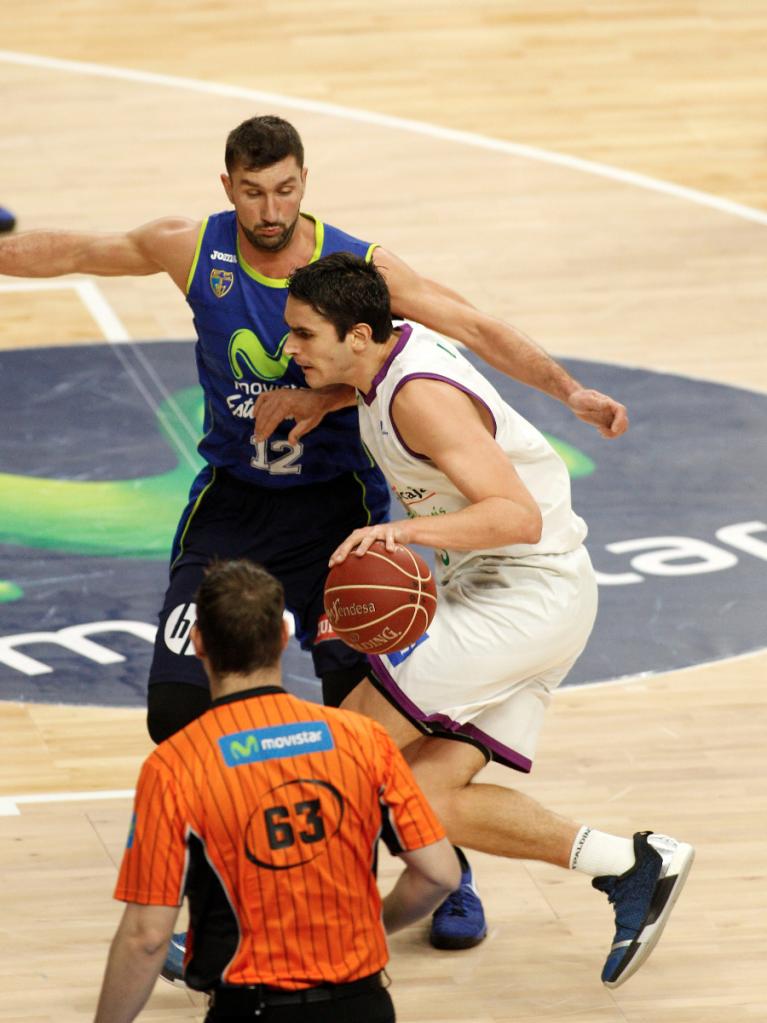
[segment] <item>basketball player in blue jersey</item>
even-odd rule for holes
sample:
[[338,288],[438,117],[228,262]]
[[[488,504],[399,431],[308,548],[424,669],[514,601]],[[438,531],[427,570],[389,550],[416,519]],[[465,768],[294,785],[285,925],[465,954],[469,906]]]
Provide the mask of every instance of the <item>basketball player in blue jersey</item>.
[[[123,233],[25,232],[0,242],[0,274],[45,278],[74,272],[108,276],[168,273],[192,307],[197,335],[196,358],[205,400],[204,435],[199,448],[207,463],[195,480],[173,544],[169,585],[161,613],[149,683],[148,726],[152,738],[160,743],[210,706],[208,683],[188,639],[195,615],[193,599],[206,566],[214,559],[248,558],[261,564],[282,582],[301,645],[311,652],[326,703],[337,705],[365,674],[366,660],[335,638],[322,611],[322,594],[329,555],[355,528],[384,521],[388,515],[388,487],[360,444],[353,388],[306,389],[303,372],[285,353],[287,278],[297,268],[335,251],[350,251],[382,268],[397,312],[457,338],[497,368],[567,404],[575,415],[595,426],[606,437],[617,437],[628,427],[625,408],[609,397],[585,388],[518,330],[477,310],[455,293],[418,275],[391,252],[351,236],[300,211],[307,178],[302,141],[292,125],[276,116],[257,116],[242,123],[227,138],[222,184],[232,209],[200,222],[177,217],[164,218]],[[467,946],[483,938],[486,924],[465,863],[463,894],[435,918],[432,941],[443,946]]]

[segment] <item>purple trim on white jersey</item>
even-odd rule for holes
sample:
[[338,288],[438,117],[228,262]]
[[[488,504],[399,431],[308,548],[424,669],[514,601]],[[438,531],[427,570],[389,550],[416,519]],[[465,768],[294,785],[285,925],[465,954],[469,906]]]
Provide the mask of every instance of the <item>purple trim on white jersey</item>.
[[415,723],[436,726],[434,730],[436,738],[441,731],[444,737],[450,737],[451,732],[457,738],[462,736],[471,740],[486,748],[491,754],[493,759],[503,765],[528,774],[532,767],[532,761],[518,752],[504,745],[471,723],[462,724],[442,713],[425,714],[400,688],[384,664],[381,657],[376,655],[367,655],[374,672],[375,678],[391,700],[406,717]]
[[389,417],[399,442],[408,453],[414,458],[425,461],[431,460],[426,456],[414,451],[407,445],[401,435],[391,414],[391,407],[400,388],[406,383],[414,379],[430,379],[444,382],[453,386],[477,401],[486,409],[492,419],[493,427],[493,438],[497,436],[497,422],[492,410],[484,400],[478,394],[454,379],[446,377],[438,373],[424,372],[416,372],[401,379],[394,389],[389,405]]
[[378,372],[373,379],[370,389],[367,393],[361,391],[365,405],[370,405],[376,397],[377,387],[385,377],[391,364],[398,354],[403,350],[409,339],[412,333],[412,326],[407,323],[403,323],[401,327],[396,328],[400,330],[400,336],[397,342],[390,352],[386,360]]

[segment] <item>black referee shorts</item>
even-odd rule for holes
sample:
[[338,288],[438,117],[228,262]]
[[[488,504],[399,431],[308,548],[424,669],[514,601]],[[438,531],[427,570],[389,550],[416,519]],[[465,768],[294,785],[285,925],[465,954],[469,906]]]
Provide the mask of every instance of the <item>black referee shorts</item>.
[[293,992],[279,992],[269,988],[224,988],[214,993],[205,1023],[251,1023],[264,1020],[270,1023],[394,1023],[396,1018],[392,1001],[387,989],[382,986],[380,975],[342,985],[330,985]]

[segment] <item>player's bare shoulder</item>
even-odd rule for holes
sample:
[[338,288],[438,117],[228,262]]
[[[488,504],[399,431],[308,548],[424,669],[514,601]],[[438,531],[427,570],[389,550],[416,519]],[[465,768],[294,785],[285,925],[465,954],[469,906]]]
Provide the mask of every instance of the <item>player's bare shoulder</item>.
[[181,290],[185,292],[189,272],[194,256],[202,223],[197,220],[176,216],[168,216],[147,223],[129,232],[129,236],[145,260],[170,276]]
[[382,246],[378,245],[373,250],[371,258],[373,263],[383,276],[389,290],[393,308],[397,303],[401,290],[404,294],[408,287],[420,286],[422,279],[411,267],[395,254]]
[[398,424],[401,417],[416,424],[425,417],[440,422],[444,417],[445,402],[452,409],[464,403],[460,400],[464,394],[448,381],[413,373],[400,383],[392,400],[392,410],[396,413]]

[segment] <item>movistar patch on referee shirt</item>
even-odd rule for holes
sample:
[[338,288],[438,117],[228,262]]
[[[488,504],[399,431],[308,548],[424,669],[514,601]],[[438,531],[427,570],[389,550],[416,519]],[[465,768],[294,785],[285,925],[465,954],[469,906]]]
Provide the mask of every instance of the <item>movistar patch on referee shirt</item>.
[[309,721],[237,732],[219,738],[218,742],[225,762],[230,768],[250,763],[334,749],[333,738],[327,723],[319,721]]

